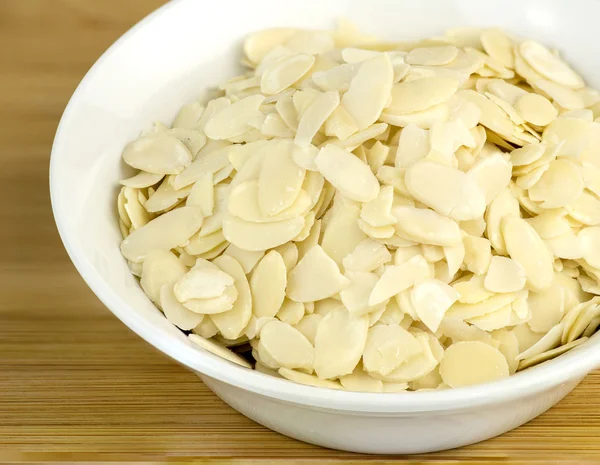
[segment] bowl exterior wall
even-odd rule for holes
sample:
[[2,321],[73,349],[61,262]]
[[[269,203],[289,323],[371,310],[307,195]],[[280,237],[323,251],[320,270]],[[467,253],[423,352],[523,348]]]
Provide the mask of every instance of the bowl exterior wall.
[[372,414],[354,413],[331,409],[319,409],[282,401],[256,394],[199,374],[204,383],[221,399],[243,415],[270,429],[290,437],[309,443],[338,450],[374,454],[416,454],[450,449],[482,441],[500,435],[529,421],[543,413],[567,395],[580,383],[581,379],[562,384],[537,395],[524,397],[515,402],[438,413],[428,412],[409,414]]

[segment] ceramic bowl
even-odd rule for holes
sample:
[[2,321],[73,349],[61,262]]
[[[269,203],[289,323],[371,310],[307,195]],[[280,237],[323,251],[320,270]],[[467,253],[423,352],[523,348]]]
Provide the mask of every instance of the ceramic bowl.
[[321,389],[295,384],[234,365],[191,344],[183,333],[169,323],[144,294],[119,252],[120,236],[116,211],[117,181],[126,175],[120,157],[123,146],[156,120],[170,122],[180,107],[198,96],[203,89],[232,77],[238,72],[242,39],[250,32],[270,27],[331,28],[341,16],[357,24],[361,29],[389,39],[414,39],[433,35],[455,26],[498,26],[560,49],[592,86],[600,87],[600,59],[590,38],[595,35],[600,14],[600,2],[593,0],[334,0],[222,0],[214,2],[175,0],[153,13],[125,34],[98,60],[77,89],[63,115],[52,150],[50,180],[52,203],[57,226],[67,251],[85,281],[108,308],[132,330],[161,351],[198,374],[205,384],[236,410],[271,429],[306,442],[343,450],[371,453],[419,453],[457,447],[493,437],[518,426],[541,414],[569,393],[587,373],[600,365],[600,334],[572,352],[498,382],[460,389],[396,394],[355,393]]

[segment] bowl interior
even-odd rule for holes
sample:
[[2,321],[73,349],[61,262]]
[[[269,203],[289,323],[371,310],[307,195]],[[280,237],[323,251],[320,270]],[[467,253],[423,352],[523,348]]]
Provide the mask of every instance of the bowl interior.
[[[319,390],[319,400],[310,400],[316,390],[244,371],[191,345],[178,329],[170,324],[144,295],[119,252],[120,236],[115,206],[119,180],[128,175],[120,159],[122,148],[157,119],[169,123],[182,105],[198,97],[204,89],[235,75],[240,69],[239,63],[242,40],[251,31],[272,27],[332,28],[338,18],[347,18],[363,30],[388,39],[408,39],[429,36],[457,26],[499,26],[519,35],[538,39],[559,49],[591,85],[600,86],[600,61],[591,42],[600,12],[600,3],[593,0],[498,0],[482,2],[478,0],[369,0],[290,0],[282,3],[277,0],[223,0],[213,5],[193,0],[175,0],[148,17],[123,37],[98,61],[77,90],[62,119],[53,149],[51,165],[51,191],[54,211],[61,236],[74,263],[92,289],[115,314],[145,339],[180,362],[209,375],[245,388],[287,399],[332,406],[369,398],[375,402],[363,408],[376,408],[378,394],[331,393]],[[542,378],[548,369],[563,363],[562,377],[578,368],[580,374],[590,369],[593,362],[567,363],[581,359],[568,355],[533,370]],[[409,405],[405,399],[395,399],[398,408],[436,408],[420,403],[419,399],[431,399],[433,394],[441,401],[456,399],[464,389],[456,393],[424,393]],[[513,377],[528,382],[525,373]],[[586,346],[578,352],[590,352]],[[595,337],[589,344],[599,344]]]

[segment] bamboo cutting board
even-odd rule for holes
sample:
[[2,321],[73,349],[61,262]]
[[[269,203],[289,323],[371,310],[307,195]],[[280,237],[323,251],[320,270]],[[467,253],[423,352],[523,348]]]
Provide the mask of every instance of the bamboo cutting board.
[[[51,214],[48,189],[48,163],[51,144],[60,115],[80,79],[97,58],[122,33],[164,0],[0,0],[0,198],[4,201],[0,213],[0,461],[59,462],[84,461],[149,461],[211,459],[220,462],[264,462],[280,459],[296,463],[316,459],[351,462],[366,459],[353,454],[322,449],[285,438],[254,423],[229,408],[204,387],[198,378],[151,348],[110,314],[89,290],[68,259],[59,240]],[[561,460],[600,462],[600,372],[590,375],[576,391],[555,408],[530,423],[502,437],[458,450],[411,458],[415,460],[443,462],[459,460],[528,463]]]

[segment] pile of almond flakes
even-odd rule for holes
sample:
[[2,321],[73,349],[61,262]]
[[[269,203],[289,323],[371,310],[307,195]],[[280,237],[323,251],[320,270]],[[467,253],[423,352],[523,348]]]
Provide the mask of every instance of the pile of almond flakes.
[[257,370],[309,385],[356,391],[389,392],[456,387],[495,380],[564,353],[587,339],[600,323],[600,247],[600,123],[600,94],[591,88],[557,54],[535,41],[515,39],[496,29],[459,29],[415,43],[382,42],[343,24],[335,31],[268,30],[256,33],[246,40],[244,64],[252,70],[221,85],[211,98],[185,105],[170,128],[159,123],[125,148],[123,161],[141,172],[124,181],[118,200],[123,254],[147,295],[174,325],[191,333],[189,338],[206,349],[241,365],[252,366],[238,354],[250,349]]

